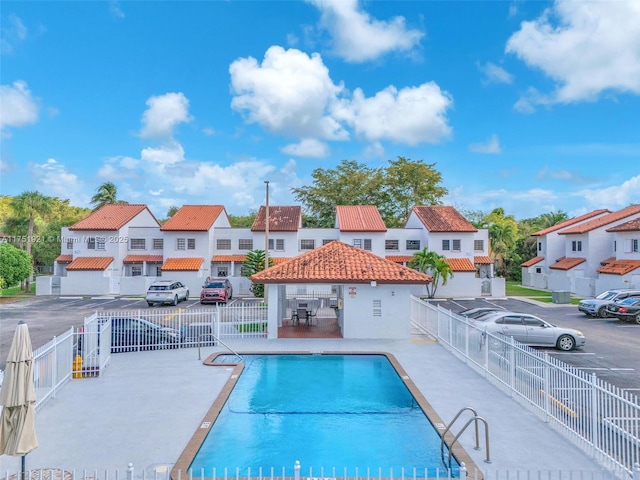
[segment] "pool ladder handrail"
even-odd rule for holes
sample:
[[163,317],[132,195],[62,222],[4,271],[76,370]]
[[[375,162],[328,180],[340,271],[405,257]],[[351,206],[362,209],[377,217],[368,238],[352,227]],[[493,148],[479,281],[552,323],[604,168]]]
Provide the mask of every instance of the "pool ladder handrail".
[[198,360],[201,360],[201,351],[202,341],[204,337],[210,337],[221,344],[229,350],[235,357],[239,358],[241,362],[244,362],[244,358],[238,353],[230,347],[214,334],[212,333],[205,333],[199,335],[198,340]]
[[[489,429],[487,421],[482,417],[479,416],[474,408],[470,407],[464,407],[459,411],[447,426],[441,437],[441,456],[443,463],[447,464],[449,469],[451,468],[452,450],[454,445],[458,440],[460,436],[472,422],[474,422],[475,430],[475,450],[480,450],[479,437],[478,422],[482,422],[485,427],[485,442],[486,454],[485,463],[491,463],[490,456],[489,433]],[[471,411],[474,416],[467,421],[455,437],[449,446],[449,452],[447,461],[445,463],[444,454],[445,436],[459,417],[466,411]]]

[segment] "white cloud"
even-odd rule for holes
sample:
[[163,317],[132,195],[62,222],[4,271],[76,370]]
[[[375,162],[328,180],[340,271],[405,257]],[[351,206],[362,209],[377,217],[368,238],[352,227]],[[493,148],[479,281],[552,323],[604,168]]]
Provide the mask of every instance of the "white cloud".
[[2,131],[7,127],[21,127],[38,122],[39,109],[37,104],[27,86],[26,82],[21,81],[17,81],[10,85],[0,85],[0,131]]
[[267,51],[261,64],[251,57],[238,59],[230,65],[231,83],[235,95],[232,101],[232,108],[246,114],[248,123],[257,123],[270,132],[294,135],[303,138],[318,138],[338,140],[345,140],[349,136],[339,123],[328,115],[328,106],[333,103],[343,87],[334,85],[329,76],[328,70],[319,54],[308,55],[296,49],[285,50],[278,46],[272,46]]
[[210,136],[215,135],[216,133],[215,129],[214,129],[210,127],[204,127],[202,131],[205,135]]
[[578,193],[593,205],[597,206],[603,204],[603,199],[606,199],[607,205],[623,208],[631,204],[640,204],[640,174],[624,182],[620,185],[616,185],[604,188],[600,188],[592,190],[585,190]]
[[4,27],[0,33],[0,54],[13,54],[17,45],[18,45],[25,41],[28,35],[28,30],[20,18],[14,14],[10,14],[8,17],[8,26]]
[[169,93],[159,96],[153,96],[148,99],[146,103],[148,107],[144,113],[141,121],[143,125],[139,135],[144,138],[169,139],[173,137],[174,130],[179,124],[191,122],[192,118],[189,114],[189,100],[181,93]]
[[358,135],[370,141],[389,140],[398,143],[413,145],[424,143],[438,143],[451,136],[451,128],[447,122],[446,113],[453,103],[452,97],[432,81],[416,87],[406,87],[399,90],[393,86],[389,86],[372,97],[366,98],[362,90],[358,88],[354,91],[352,100],[342,100],[340,107],[335,110],[336,116],[353,127]]
[[175,165],[184,161],[184,149],[180,143],[173,141],[159,147],[147,147],[142,150],[141,155],[141,160],[153,164],[160,166],[166,166]]
[[509,84],[513,83],[513,76],[503,68],[491,62],[487,62],[486,64],[482,65],[478,64],[478,68],[484,75],[482,82],[484,85],[497,83],[504,84]]
[[321,25],[331,33],[334,53],[338,55],[347,61],[356,63],[370,61],[390,52],[399,51],[409,51],[418,45],[424,34],[418,30],[406,28],[404,17],[398,16],[386,21],[376,20],[360,8],[357,0],[307,0],[322,12]]
[[376,157],[381,158],[385,154],[385,150],[380,142],[373,142],[365,148],[364,153],[365,157],[372,158]]
[[498,154],[502,151],[498,137],[495,133],[484,143],[475,143],[470,145],[469,148],[470,151],[475,153],[494,154]]
[[281,149],[281,152],[291,156],[315,158],[321,158],[329,155],[329,148],[326,143],[313,139],[307,138],[298,143],[287,145]]
[[61,164],[51,157],[44,163],[33,163],[29,165],[29,170],[33,178],[36,189],[46,195],[70,199],[72,204],[81,205],[86,203],[88,199],[80,194],[83,186],[83,182],[80,177],[75,174],[68,171],[65,166]]
[[121,9],[118,1],[114,0],[110,0],[112,1],[109,1],[109,11],[111,15],[117,18],[123,18],[125,17],[124,13]]
[[568,103],[588,100],[592,101],[605,91],[640,94],[640,1],[605,1],[587,2],[568,0],[558,0],[536,20],[522,22],[520,30],[511,36],[506,45],[506,52],[515,54],[529,66],[540,70],[557,82],[556,90],[548,97],[530,97],[524,102],[524,106],[547,101],[554,103]]
[[141,166],[141,161],[132,157],[122,156],[118,156],[107,159],[103,165],[98,169],[97,174],[102,179],[114,181],[125,179],[136,178],[140,175],[137,169]]

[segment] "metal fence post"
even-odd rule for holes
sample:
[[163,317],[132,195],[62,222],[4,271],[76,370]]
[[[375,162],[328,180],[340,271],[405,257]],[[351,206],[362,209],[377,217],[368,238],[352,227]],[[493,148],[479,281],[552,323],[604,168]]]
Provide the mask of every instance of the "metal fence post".
[[640,480],[640,463],[634,463],[633,468],[632,474],[633,476],[633,480]]
[[[300,480],[300,461],[298,460],[296,460],[294,466],[294,480]],[[634,480],[636,480],[635,477]]]
[[133,463],[129,463],[127,469],[127,480],[133,480],[134,474],[134,470]]

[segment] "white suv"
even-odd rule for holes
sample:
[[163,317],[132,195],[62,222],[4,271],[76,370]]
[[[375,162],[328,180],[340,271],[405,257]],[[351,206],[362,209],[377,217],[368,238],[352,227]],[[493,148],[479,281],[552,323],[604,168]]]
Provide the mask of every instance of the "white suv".
[[596,297],[592,299],[580,300],[578,307],[579,310],[589,316],[597,316],[603,318],[605,318],[609,316],[606,309],[607,305],[623,300],[630,297],[640,297],[640,290],[630,289],[612,289],[601,293]]
[[146,300],[149,306],[151,306],[156,303],[163,304],[168,303],[173,305],[177,305],[179,301],[188,300],[189,296],[189,289],[179,281],[170,280],[156,281],[150,285],[146,294]]

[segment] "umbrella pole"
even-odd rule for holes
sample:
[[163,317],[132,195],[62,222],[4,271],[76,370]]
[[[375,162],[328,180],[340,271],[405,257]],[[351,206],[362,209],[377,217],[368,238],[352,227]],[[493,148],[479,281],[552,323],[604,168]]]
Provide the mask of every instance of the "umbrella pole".
[[26,455],[22,455],[21,458],[21,480],[26,480],[25,471],[25,459]]

